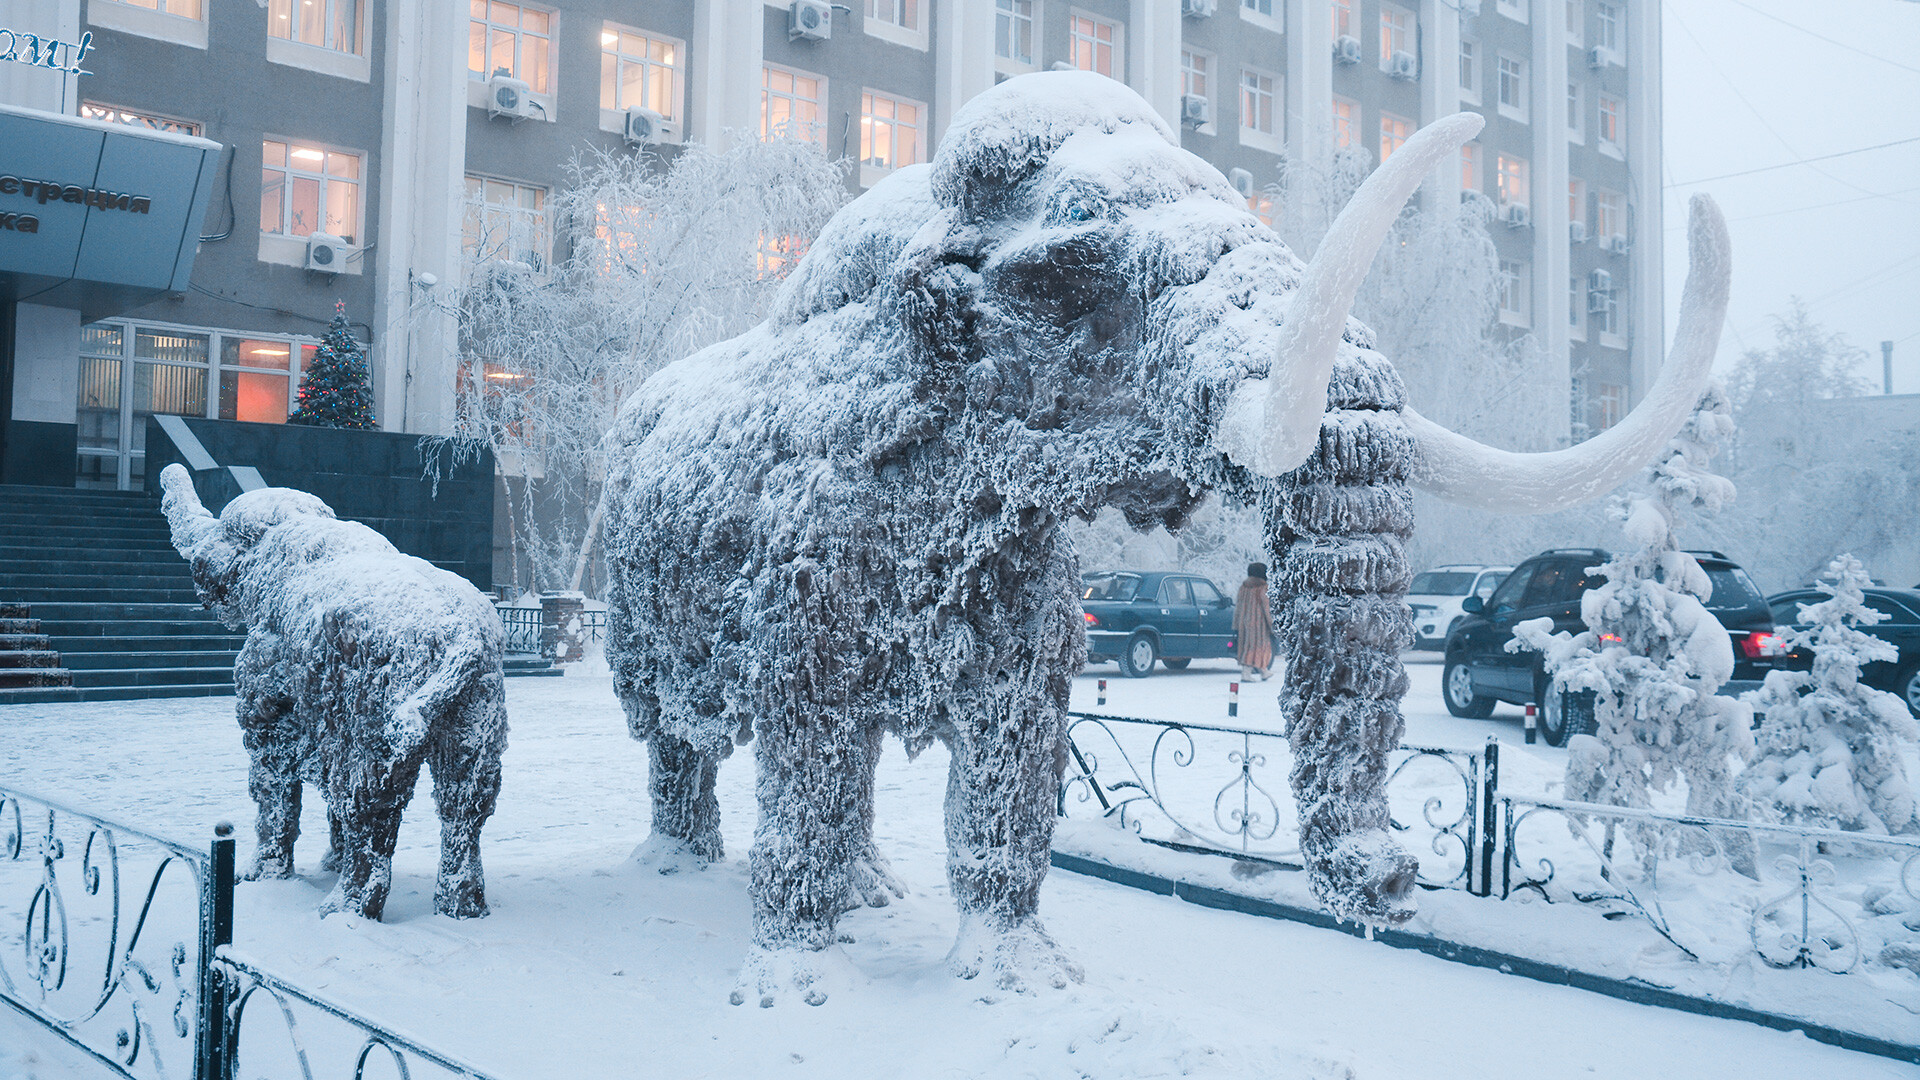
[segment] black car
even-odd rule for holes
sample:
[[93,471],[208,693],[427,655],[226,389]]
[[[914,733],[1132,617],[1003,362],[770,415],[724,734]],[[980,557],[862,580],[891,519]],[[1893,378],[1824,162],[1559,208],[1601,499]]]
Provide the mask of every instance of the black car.
[[1156,659],[1172,670],[1184,669],[1192,659],[1235,656],[1232,600],[1207,578],[1189,573],[1163,572],[1104,571],[1083,574],[1082,602],[1089,645],[1089,662],[1116,660],[1127,677],[1142,678],[1150,674]]
[[[1555,631],[1585,632],[1580,608],[1582,594],[1604,583],[1604,577],[1589,570],[1611,559],[1609,552],[1595,549],[1555,549],[1533,557],[1518,565],[1485,602],[1470,597],[1463,606],[1469,615],[1447,638],[1442,683],[1443,697],[1450,714],[1476,720],[1490,715],[1496,702],[1540,705],[1540,732],[1550,745],[1560,746],[1570,734],[1592,731],[1591,694],[1549,694],[1542,653],[1529,649],[1506,651],[1515,623],[1551,616]],[[1785,652],[1769,604],[1743,569],[1718,552],[1692,552],[1713,584],[1705,606],[1727,629],[1734,642],[1734,676],[1719,692],[1730,697],[1756,688]]]
[[[1895,645],[1899,656],[1892,663],[1876,662],[1865,665],[1861,672],[1861,681],[1876,688],[1889,691],[1901,697],[1915,716],[1920,717],[1920,590],[1874,587],[1863,590],[1866,605],[1887,617],[1873,626],[1859,625],[1857,629]],[[1814,589],[1801,589],[1780,593],[1768,598],[1774,622],[1781,627],[1804,628],[1799,616],[1799,606],[1828,600],[1827,595]],[[1811,650],[1795,649],[1779,663],[1781,667],[1805,670],[1812,666]]]

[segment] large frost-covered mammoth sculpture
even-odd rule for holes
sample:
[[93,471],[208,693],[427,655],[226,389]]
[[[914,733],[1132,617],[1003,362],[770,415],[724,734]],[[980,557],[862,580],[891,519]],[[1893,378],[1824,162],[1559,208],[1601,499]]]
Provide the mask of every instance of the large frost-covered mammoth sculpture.
[[491,604],[467,580],[397,550],[379,534],[358,522],[342,521],[316,496],[292,489],[266,488],[238,495],[215,518],[202,506],[187,470],[176,464],[162,471],[163,504],[175,548],[189,561],[198,594],[229,625],[248,629],[235,669],[237,715],[250,757],[249,790],[257,806],[258,853],[249,878],[291,877],[304,779],[316,780],[325,795],[334,843],[323,866],[339,870],[339,880],[320,908],[379,919],[388,895],[397,831],[423,762],[431,769],[442,832],[434,910],[458,918],[487,914],[478,836],[495,806],[507,733],[502,666],[505,633]]
[[755,938],[740,990],[766,1001],[797,988],[818,1001],[816,953],[835,942],[835,918],[858,900],[884,901],[888,877],[870,842],[873,767],[883,731],[914,748],[938,737],[953,753],[946,803],[949,878],[963,921],[950,964],[965,976],[992,967],[1004,985],[1073,976],[1034,917],[1049,850],[1069,682],[1085,653],[1066,519],[1115,505],[1137,526],[1180,522],[1209,488],[1263,508],[1277,568],[1274,610],[1290,665],[1286,692],[1304,849],[1316,892],[1338,915],[1384,924],[1410,915],[1415,861],[1388,838],[1383,765],[1402,730],[1400,646],[1411,639],[1403,542],[1411,526],[1409,480],[1476,504],[1539,511],[1601,494],[1635,471],[1678,427],[1711,365],[1726,277],[1723,231],[1710,204],[1696,202],[1693,265],[1676,354],[1641,408],[1609,433],[1572,449],[1533,457],[1493,452],[1406,410],[1401,379],[1346,312],[1380,242],[1418,182],[1479,129],[1478,116],[1451,116],[1418,133],[1366,182],[1303,266],[1211,166],[1182,149],[1144,100],[1095,74],[1043,73],[1009,80],[963,106],[930,166],[899,170],[839,213],[792,274],[764,325],[662,370],[624,406],[610,487],[611,659],[633,734],[651,741],[654,849],[708,859],[719,855],[714,768],[735,742],[755,739],[760,817],[750,858]]

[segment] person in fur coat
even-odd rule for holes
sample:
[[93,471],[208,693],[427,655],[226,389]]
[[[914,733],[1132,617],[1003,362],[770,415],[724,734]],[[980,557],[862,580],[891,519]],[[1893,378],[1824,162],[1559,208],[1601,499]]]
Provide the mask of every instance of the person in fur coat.
[[1270,675],[1274,655],[1268,594],[1267,565],[1257,562],[1248,565],[1248,576],[1239,587],[1235,600],[1234,629],[1237,646],[1236,654],[1244,679],[1266,680]]

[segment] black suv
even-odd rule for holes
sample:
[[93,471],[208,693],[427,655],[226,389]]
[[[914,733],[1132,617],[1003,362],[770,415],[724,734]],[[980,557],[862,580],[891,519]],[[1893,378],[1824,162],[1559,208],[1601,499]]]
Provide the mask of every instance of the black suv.
[[1235,656],[1232,600],[1206,577],[1185,573],[1110,571],[1083,574],[1082,602],[1091,663],[1117,659],[1125,675],[1140,679],[1150,674],[1156,659],[1173,670],[1185,669],[1193,657],[1214,658]]
[[[1875,688],[1890,691],[1901,697],[1915,716],[1920,718],[1920,589],[1872,587],[1864,590],[1865,604],[1886,617],[1874,626],[1859,625],[1856,629],[1894,645],[1899,655],[1892,663],[1876,662],[1865,665],[1861,672],[1861,681]],[[1799,605],[1825,601],[1828,595],[1814,589],[1801,589],[1776,594],[1768,599],[1776,624],[1783,627],[1805,628],[1800,622]],[[1803,648],[1793,652],[1779,663],[1782,668],[1806,670],[1812,666],[1812,650]]]
[[[1569,734],[1592,732],[1592,694],[1549,694],[1542,653],[1529,649],[1506,651],[1515,623],[1551,616],[1555,632],[1582,633],[1586,628],[1581,616],[1581,595],[1604,583],[1604,577],[1589,570],[1611,559],[1609,552],[1596,549],[1554,549],[1521,562],[1485,602],[1470,597],[1463,606],[1469,615],[1447,637],[1442,685],[1443,697],[1450,714],[1477,719],[1489,717],[1496,702],[1540,705],[1540,731],[1549,745],[1561,746]],[[1733,677],[1719,692],[1729,697],[1756,688],[1785,651],[1767,601],[1744,570],[1719,552],[1691,552],[1709,577],[1713,589],[1705,607],[1727,628],[1733,640],[1735,665]]]

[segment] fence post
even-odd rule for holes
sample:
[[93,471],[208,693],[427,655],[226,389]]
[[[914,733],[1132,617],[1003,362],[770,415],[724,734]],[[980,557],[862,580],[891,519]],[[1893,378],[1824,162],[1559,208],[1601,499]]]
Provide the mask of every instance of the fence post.
[[1480,852],[1481,872],[1480,896],[1490,896],[1494,853],[1496,845],[1495,838],[1499,745],[1496,737],[1488,736],[1484,752],[1484,769],[1481,796]]
[[1537,708],[1535,704],[1529,704],[1525,706],[1524,723],[1524,733],[1525,743],[1529,745],[1535,745],[1537,736]]
[[1107,680],[1103,678],[1097,680],[1097,707],[1104,708],[1107,703]]
[[1229,685],[1229,699],[1227,715],[1229,719],[1236,719],[1238,715],[1239,699],[1239,689],[1240,685],[1238,681],[1231,681]]
[[203,881],[200,908],[200,944],[198,982],[198,1027],[194,1074],[195,1080],[227,1080],[231,1070],[230,1053],[234,1042],[227,1028],[229,991],[224,977],[214,965],[214,954],[219,947],[232,944],[235,876],[235,840],[231,823],[221,822],[215,826],[208,869]]

